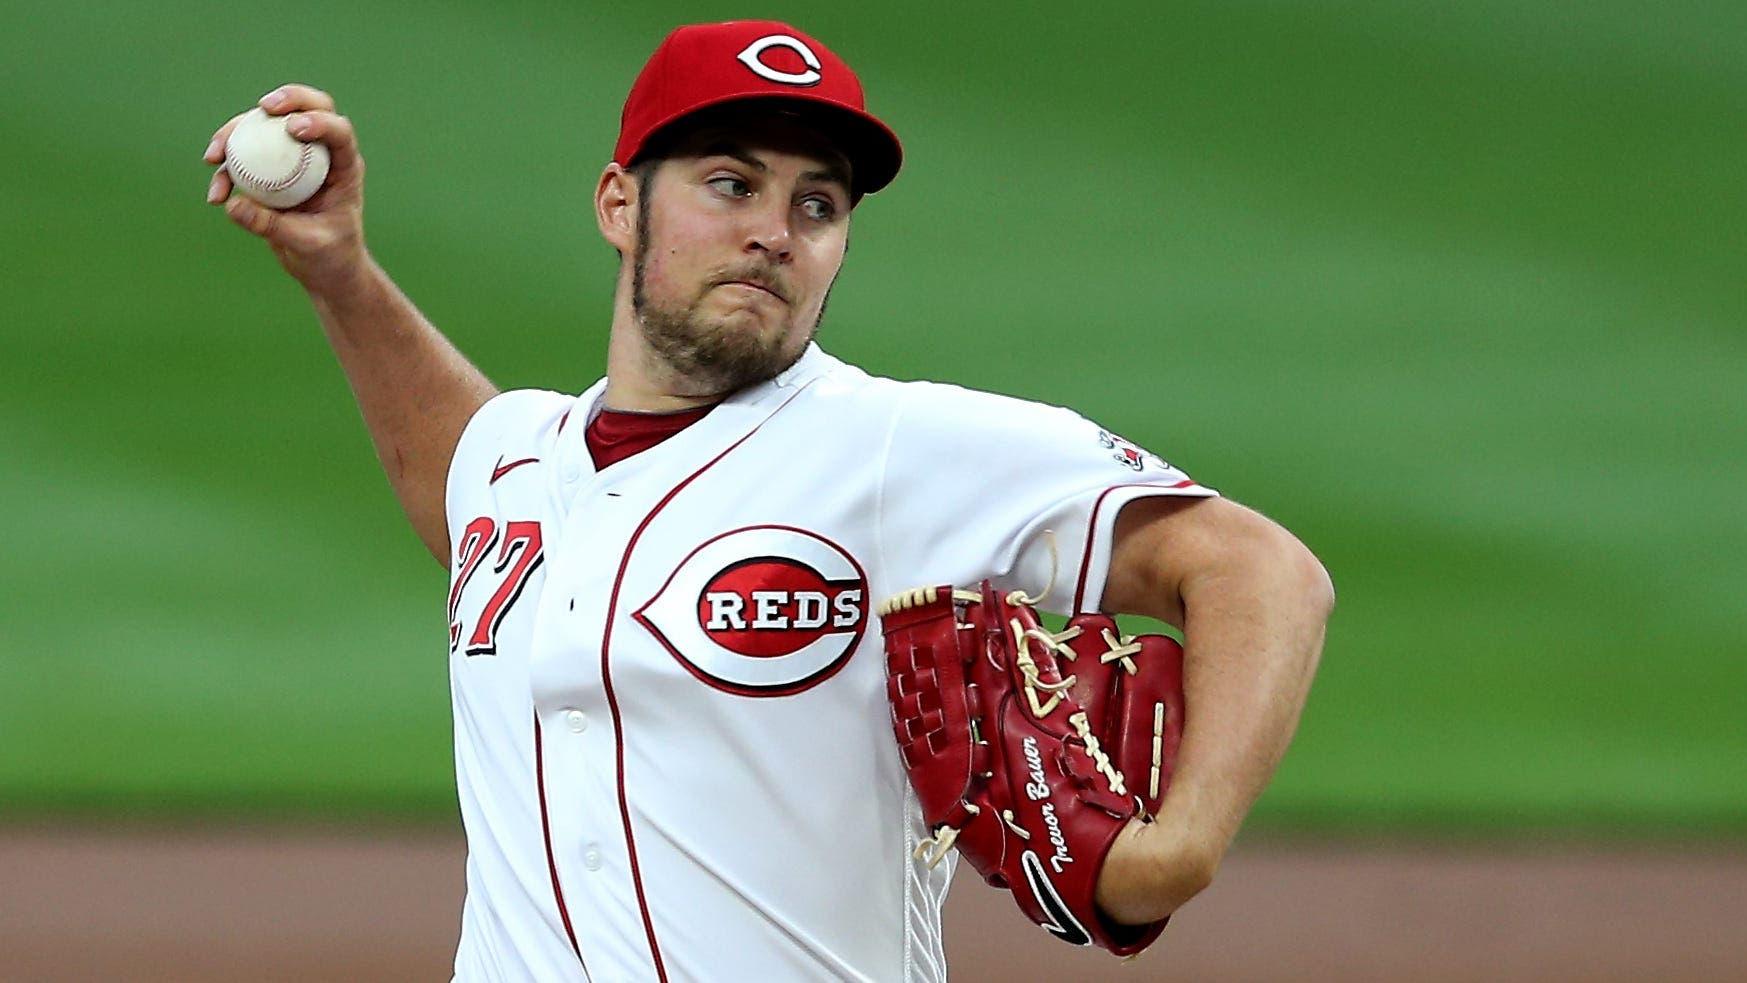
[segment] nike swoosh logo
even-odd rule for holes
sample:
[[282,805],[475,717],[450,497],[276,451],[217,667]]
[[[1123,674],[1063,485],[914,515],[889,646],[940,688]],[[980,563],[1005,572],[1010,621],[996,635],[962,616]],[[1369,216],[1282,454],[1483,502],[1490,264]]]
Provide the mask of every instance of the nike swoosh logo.
[[1073,946],[1087,946],[1091,944],[1090,935],[1078,921],[1056,891],[1036,853],[1027,849],[1022,856],[1022,868],[1034,897],[1049,919],[1041,925],[1051,934]]
[[513,469],[524,465],[538,462],[539,458],[527,458],[504,464],[501,454],[492,472],[489,484],[493,484]]

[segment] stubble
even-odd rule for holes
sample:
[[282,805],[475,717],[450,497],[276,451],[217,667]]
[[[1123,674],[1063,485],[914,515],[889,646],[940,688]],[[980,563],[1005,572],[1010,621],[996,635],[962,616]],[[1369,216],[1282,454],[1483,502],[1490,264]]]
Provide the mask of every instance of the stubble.
[[[637,240],[633,254],[632,307],[647,347],[675,374],[686,381],[693,395],[726,395],[775,377],[798,361],[818,331],[829,297],[829,288],[819,314],[798,344],[790,344],[787,329],[768,336],[755,331],[734,329],[703,313],[702,307],[714,284],[707,284],[689,304],[664,306],[651,301],[645,290],[646,263],[651,241],[650,223],[652,180],[644,179],[637,219]],[[739,279],[771,285],[786,296],[781,273],[767,264],[752,263],[724,273],[724,279]]]

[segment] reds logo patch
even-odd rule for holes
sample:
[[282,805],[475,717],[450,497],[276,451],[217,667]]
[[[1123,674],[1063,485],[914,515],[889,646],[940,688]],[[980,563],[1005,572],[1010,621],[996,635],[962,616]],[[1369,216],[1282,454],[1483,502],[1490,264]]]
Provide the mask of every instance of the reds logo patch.
[[775,696],[796,694],[829,678],[841,668],[861,638],[868,620],[868,594],[865,573],[846,551],[813,533],[793,527],[769,525],[734,530],[707,541],[683,560],[656,595],[633,615],[692,673],[707,684],[744,696]]
[[1139,472],[1145,469],[1149,464],[1153,464],[1164,470],[1171,470],[1171,465],[1158,456],[1144,450],[1134,443],[1100,428],[1098,432],[1098,439],[1101,446],[1112,451],[1112,459],[1133,471]]

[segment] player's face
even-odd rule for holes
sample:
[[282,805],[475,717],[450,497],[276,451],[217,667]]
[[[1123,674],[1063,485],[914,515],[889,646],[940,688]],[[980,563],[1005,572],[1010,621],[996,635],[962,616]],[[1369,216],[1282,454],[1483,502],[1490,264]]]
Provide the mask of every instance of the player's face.
[[848,164],[809,129],[774,122],[726,129],[704,129],[686,139],[643,183],[633,261],[633,306],[648,346],[701,395],[725,394],[772,377],[798,360],[816,331],[847,246],[850,206]]

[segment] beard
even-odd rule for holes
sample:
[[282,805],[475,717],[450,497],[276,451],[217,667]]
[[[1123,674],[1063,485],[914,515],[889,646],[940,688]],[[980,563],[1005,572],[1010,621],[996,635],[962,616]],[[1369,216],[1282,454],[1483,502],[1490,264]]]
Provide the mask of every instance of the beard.
[[725,319],[706,314],[702,309],[711,291],[721,283],[737,280],[760,284],[787,301],[793,296],[780,273],[772,264],[752,262],[724,271],[706,283],[689,304],[662,305],[651,300],[645,289],[645,269],[650,240],[647,206],[638,215],[639,236],[634,250],[632,304],[642,335],[650,350],[681,378],[688,382],[694,396],[724,396],[775,377],[797,362],[818,331],[825,305],[797,343],[791,341],[790,323],[785,322],[781,330],[769,334],[724,323]]

